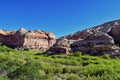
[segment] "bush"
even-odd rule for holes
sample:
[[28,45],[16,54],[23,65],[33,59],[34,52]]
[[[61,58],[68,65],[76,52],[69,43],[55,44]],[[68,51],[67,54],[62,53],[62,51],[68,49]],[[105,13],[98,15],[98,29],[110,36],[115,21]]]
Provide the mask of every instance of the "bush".
[[70,73],[71,72],[69,67],[64,67],[66,68],[63,68],[62,72],[63,74],[68,73]]
[[24,51],[30,51],[30,49],[26,47],[25,46]]
[[8,46],[2,45],[4,46],[0,46],[0,52],[8,52],[15,51],[13,49],[6,47]]
[[110,59],[110,55],[108,54],[104,54],[102,57],[105,59]]
[[79,76],[75,75],[76,74],[71,74],[69,77],[68,76],[66,80],[80,80]]
[[77,52],[74,53],[74,56],[77,57],[81,57],[82,56],[82,52],[77,51]]
[[120,64],[120,60],[119,58],[115,59],[111,59],[108,54],[106,54],[103,56],[99,57],[84,55],[81,54],[81,52],[76,52],[75,54],[65,55],[54,55],[44,56],[44,54],[35,52],[16,51],[9,49],[11,50],[9,53],[8,47],[4,46],[0,47],[0,50],[4,51],[2,52],[0,52],[0,73],[7,72],[6,74],[3,74],[3,76],[0,76],[0,80],[120,80],[120,67],[119,69]]
[[10,80],[5,76],[0,76],[0,80]]
[[50,74],[54,73],[53,68],[48,66],[49,67],[46,67],[44,68],[45,74]]
[[58,73],[61,74],[62,73],[62,69],[57,67],[58,68],[54,68],[54,74]]

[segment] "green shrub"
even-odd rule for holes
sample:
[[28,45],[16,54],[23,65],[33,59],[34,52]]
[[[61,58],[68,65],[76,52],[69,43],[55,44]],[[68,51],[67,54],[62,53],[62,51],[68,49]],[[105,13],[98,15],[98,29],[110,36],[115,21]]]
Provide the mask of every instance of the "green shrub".
[[13,49],[6,47],[8,46],[2,45],[4,46],[0,46],[0,52],[8,52],[15,51]]
[[5,46],[0,46],[0,73],[6,71],[8,72],[8,74],[3,76],[0,76],[0,80],[120,80],[120,67],[119,69],[120,63],[120,59],[118,58],[113,58],[115,59],[109,58],[108,54],[101,57],[95,56],[82,55],[81,53],[77,52],[75,53],[77,54],[63,55],[54,55],[44,56],[44,54],[42,53],[34,52],[20,51],[16,51]]
[[62,71],[63,74],[68,73],[70,73],[71,72],[69,67],[64,67]]
[[80,66],[78,67],[71,67],[70,69],[71,73],[77,74],[82,72],[82,67]]
[[45,74],[53,74],[54,73],[53,68],[48,66],[49,67],[46,67],[44,68]]
[[0,76],[0,80],[8,80],[10,79],[6,76]]
[[26,47],[25,46],[24,51],[30,51],[30,49]]
[[81,57],[82,56],[82,52],[76,51],[78,52],[73,53],[75,57]]
[[41,76],[45,76],[45,71],[43,70],[39,70],[39,73]]
[[78,76],[74,74],[70,74],[72,75],[68,76],[66,80],[80,80],[79,76]]
[[54,68],[54,74],[58,74],[57,73],[61,74],[62,72],[62,68],[56,67],[58,68]]
[[102,57],[105,59],[110,59],[110,55],[108,54],[104,54]]

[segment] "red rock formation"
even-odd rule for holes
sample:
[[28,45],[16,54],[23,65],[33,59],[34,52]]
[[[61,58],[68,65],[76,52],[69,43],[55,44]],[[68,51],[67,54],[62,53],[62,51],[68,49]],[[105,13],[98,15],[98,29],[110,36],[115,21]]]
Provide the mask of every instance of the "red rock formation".
[[6,31],[0,30],[0,42],[1,42],[7,45],[8,46],[16,48],[22,48],[27,47],[31,49],[40,50],[42,49],[42,51],[46,51],[46,49],[47,49],[53,45],[55,43],[56,39],[54,34],[38,30],[30,31],[25,30],[27,29],[21,28],[20,30],[11,32],[10,31]]

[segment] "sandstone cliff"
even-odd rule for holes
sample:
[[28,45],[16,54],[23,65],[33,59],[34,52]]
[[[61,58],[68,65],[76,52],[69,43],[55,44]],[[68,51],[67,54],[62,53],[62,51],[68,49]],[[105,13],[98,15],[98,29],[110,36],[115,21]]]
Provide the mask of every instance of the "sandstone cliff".
[[1,42],[10,47],[19,49],[23,49],[25,47],[36,50],[39,50],[44,52],[45,51],[50,47],[56,42],[56,38],[54,34],[52,33],[46,32],[39,30],[35,30],[27,31],[26,29],[22,28],[17,31],[6,31],[0,30],[0,42]]
[[[84,53],[85,54],[87,54],[96,55],[97,53],[103,55],[101,54],[106,53],[112,55],[119,55],[120,53],[120,48],[116,45],[120,45],[120,20],[116,20],[114,21],[108,22],[101,25],[97,26],[81,31],[76,32],[75,34],[71,34],[66,36],[64,36],[57,40],[60,40],[58,41],[53,45],[53,47],[49,48],[51,49],[47,51],[51,52],[50,51],[54,53],[67,53],[76,51],[80,51]],[[60,44],[59,43],[59,42],[64,42]],[[67,44],[66,42],[67,40]],[[63,41],[64,40],[66,41]],[[66,45],[68,46],[65,46]]]

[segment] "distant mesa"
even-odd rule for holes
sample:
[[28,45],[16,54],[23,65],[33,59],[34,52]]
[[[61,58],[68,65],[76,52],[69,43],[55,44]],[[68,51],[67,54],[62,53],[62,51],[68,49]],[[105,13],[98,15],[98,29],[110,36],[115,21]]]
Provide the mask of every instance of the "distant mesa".
[[26,29],[22,28],[16,31],[8,31],[0,30],[0,42],[1,42],[8,46],[12,48],[16,48],[22,50],[27,47],[28,48],[32,50],[36,50],[44,52],[45,51],[50,47],[56,42],[56,38],[54,34],[52,33],[46,32],[39,30],[31,30],[27,31]]
[[120,20],[114,20],[116,21],[111,21],[98,26],[93,27],[88,29],[84,29],[86,30],[76,32],[76,33],[65,36],[62,37],[57,40],[56,43],[45,53],[57,53],[61,54],[65,53],[69,54],[71,52],[80,51],[84,53],[82,54],[97,55],[109,54],[112,55],[120,55],[120,46],[119,48],[120,44]]

